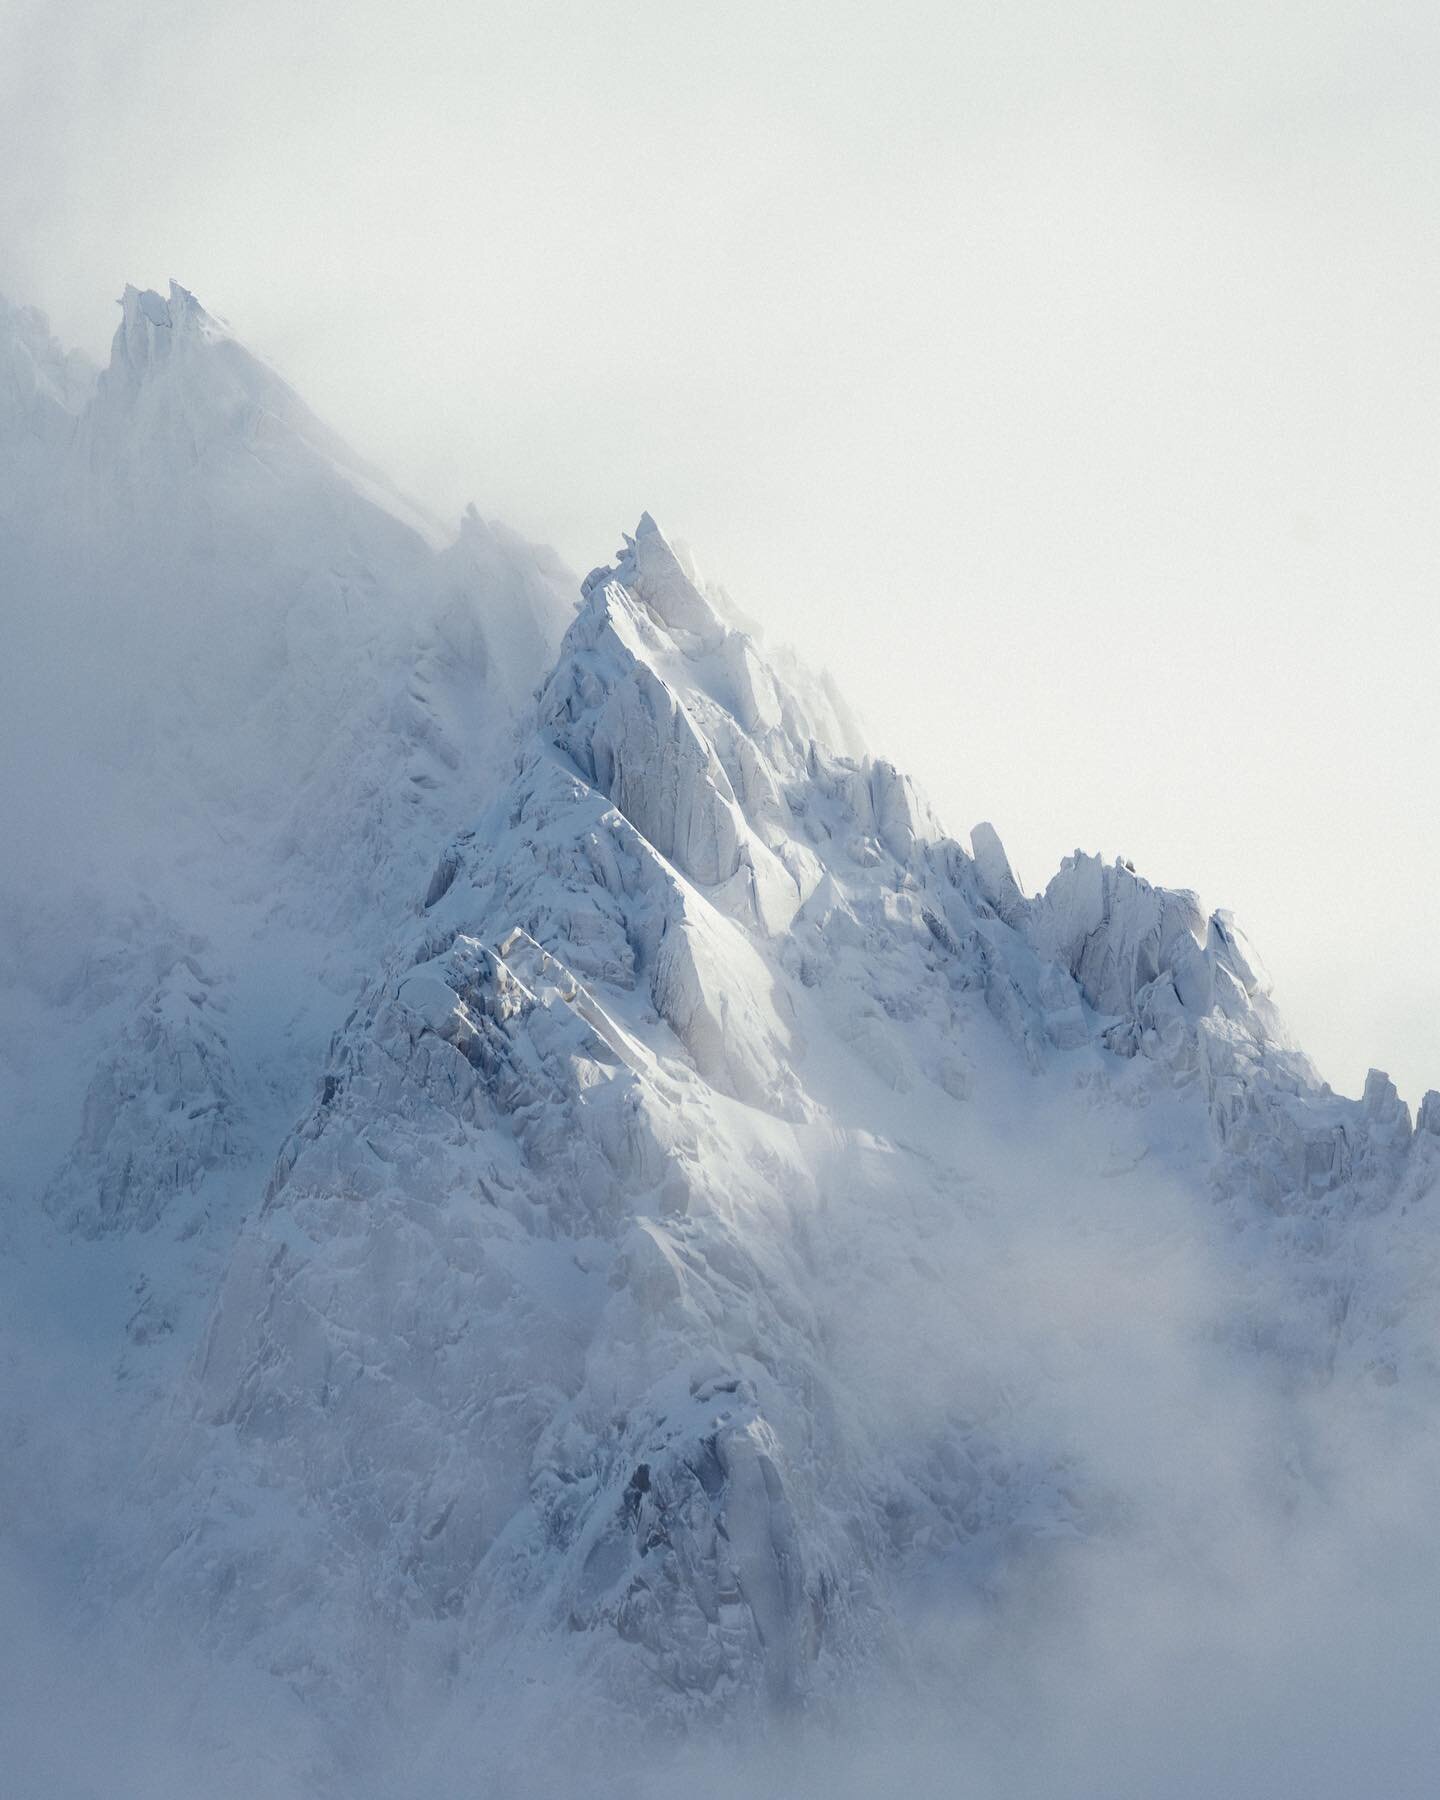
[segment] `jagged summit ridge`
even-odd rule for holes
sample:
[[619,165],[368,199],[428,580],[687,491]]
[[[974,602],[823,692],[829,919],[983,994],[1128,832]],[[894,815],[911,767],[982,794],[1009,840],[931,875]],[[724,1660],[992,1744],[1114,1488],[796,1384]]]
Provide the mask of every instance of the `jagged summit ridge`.
[[[405,941],[335,1040],[311,1111],[284,1151],[222,1293],[200,1368],[200,1415],[221,1422],[303,1511],[318,1507],[356,1429],[386,1448],[350,1493],[343,1580],[446,1627],[480,1685],[499,1678],[516,1639],[565,1658],[577,1689],[680,1718],[832,1692],[867,1654],[899,1654],[894,1592],[921,1569],[984,1563],[1039,1505],[1084,1535],[1109,1504],[1073,1444],[1046,1455],[957,1404],[928,1434],[892,1436],[868,1391],[874,1375],[836,1355],[849,1306],[870,1307],[872,1282],[904,1281],[889,1245],[956,1213],[976,1132],[1016,1075],[1090,1143],[1073,1095],[1093,1095],[1109,1136],[1065,1164],[1069,1184],[1132,1180],[1158,1130],[1209,1143],[1206,1206],[1258,1209],[1259,1228],[1435,1176],[1382,1079],[1357,1103],[1331,1097],[1286,1041],[1264,980],[1232,920],[1094,857],[1071,858],[1041,896],[1024,896],[992,828],[976,828],[973,857],[944,834],[890,764],[836,752],[751,637],[725,621],[647,515],[614,566],[593,572],[494,808],[446,847]],[[987,1174],[1003,1196],[1028,1152]],[[384,1516],[385,1568],[366,1548]],[[282,1583],[292,1546],[272,1546]]]
[[163,356],[172,354],[176,335],[192,331],[211,343],[231,335],[222,324],[206,312],[194,295],[171,279],[167,298],[150,289],[142,290],[127,282],[119,302],[123,315],[112,346],[111,372],[126,368],[137,373],[155,365]]
[[[271,537],[280,533],[285,509],[297,520],[325,494],[329,507],[346,507],[350,530],[367,530],[367,507],[440,550],[451,535],[320,421],[285,379],[185,288],[171,280],[168,295],[126,284],[107,365],[99,371],[55,343],[41,314],[0,301],[0,442],[30,439],[37,502],[62,509],[72,527],[99,508],[110,514],[94,522],[111,541],[141,511],[151,552],[167,523],[173,532],[194,512],[252,516],[257,501],[269,500]],[[276,490],[291,493],[292,505],[282,510]]]

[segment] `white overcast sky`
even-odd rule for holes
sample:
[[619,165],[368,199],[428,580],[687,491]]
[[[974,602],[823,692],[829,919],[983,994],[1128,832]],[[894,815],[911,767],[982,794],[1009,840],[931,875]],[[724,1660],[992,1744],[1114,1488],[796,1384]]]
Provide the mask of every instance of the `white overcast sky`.
[[1328,1077],[1354,1092],[1373,1061],[1412,1099],[1440,1081],[1438,481],[1440,454],[1440,9],[1430,0],[878,4],[376,0],[0,0],[0,290],[43,307],[64,339],[102,353],[121,284],[180,280],[288,373],[322,412],[430,505],[452,513],[467,501],[553,543],[583,572],[647,506],[768,629],[834,669],[882,751],[912,770],[955,832],[992,817],[1032,888],[1075,846],[1129,856],[1146,874],[1234,908],[1269,962],[1283,1007]]

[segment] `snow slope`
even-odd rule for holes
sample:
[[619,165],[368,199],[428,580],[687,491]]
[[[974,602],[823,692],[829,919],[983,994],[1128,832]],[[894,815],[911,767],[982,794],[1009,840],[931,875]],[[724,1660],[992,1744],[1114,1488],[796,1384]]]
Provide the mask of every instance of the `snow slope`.
[[[1078,851],[1039,895],[1025,895],[991,826],[950,839],[901,772],[866,751],[836,695],[765,646],[648,516],[571,603],[553,560],[472,517],[450,543],[345,450],[182,289],[167,299],[127,290],[110,368],[94,381],[51,346],[33,315],[7,315],[6,453],[38,499],[7,524],[8,594],[44,705],[17,696],[12,753],[33,794],[17,803],[7,907],[7,1352],[8,1514],[51,1617],[158,1634],[196,1660],[186,1726],[210,1780],[253,1780],[253,1751],[214,1692],[234,1688],[268,1723],[277,1793],[556,1791],[636,1790],[626,1744],[831,1717],[888,1682],[951,1713],[995,1680],[1039,1603],[1103,1553],[1231,1575],[1235,1543],[1278,1543],[1352,1498],[1358,1434],[1408,1459],[1437,1399],[1431,1203],[1440,1171],[1440,1095],[1415,1122],[1381,1073],[1357,1101],[1332,1094],[1286,1035],[1258,958],[1231,917]],[[54,727],[56,681],[84,723],[68,750]],[[1004,1704],[995,1686],[964,1726],[978,1747]],[[83,621],[104,652],[60,662]]]

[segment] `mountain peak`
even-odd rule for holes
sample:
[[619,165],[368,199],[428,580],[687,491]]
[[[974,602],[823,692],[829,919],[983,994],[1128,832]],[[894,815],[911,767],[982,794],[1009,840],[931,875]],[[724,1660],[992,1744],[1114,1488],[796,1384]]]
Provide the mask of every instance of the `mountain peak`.
[[641,515],[633,538],[628,536],[615,575],[642,600],[646,607],[667,629],[693,639],[706,649],[717,647],[726,631],[713,605],[697,584],[693,567],[687,568],[648,510]]
[[175,480],[203,479],[220,489],[222,507],[241,494],[261,503],[294,506],[300,494],[328,488],[345,509],[356,496],[420,536],[433,551],[449,541],[449,535],[318,418],[289,382],[181,284],[171,279],[167,295],[127,284],[120,298],[121,318],[87,423],[93,439],[90,455],[96,463],[126,469],[133,495],[142,489],[167,496]]
[[[206,1694],[258,1694],[261,1721],[313,1720],[310,1794],[453,1792],[448,1780],[356,1776],[390,1717],[448,1751],[450,1717],[517,1750],[475,1778],[514,1793],[540,1733],[594,1746],[655,1719],[677,1737],[783,1714],[827,1723],[881,1681],[950,1709],[984,1677],[1003,1725],[1022,1622],[1046,1593],[1077,1614],[1134,1525],[1141,1562],[1199,1568],[1208,1597],[1317,1512],[1341,1470],[1437,1411],[1430,1288],[1440,1167],[1440,1093],[1411,1113],[1380,1070],[1357,1101],[1332,1093],[1288,1042],[1260,962],[1230,915],[1080,850],[1031,892],[987,822],[956,843],[898,768],[865,749],[832,686],[761,637],[648,510],[583,588],[476,509],[433,551],[398,501],[192,293],[126,287],[112,362],[95,395],[36,314],[0,307],[0,585],[10,605],[0,813],[0,1139],[0,1431],[25,1449],[0,1471],[0,1587],[16,1554],[42,1574],[46,1619],[113,1618],[131,1663],[163,1632]],[[689,1785],[659,1765],[601,1785],[634,1798]],[[1355,1407],[1328,1437],[1320,1403],[1348,1383]],[[87,1660],[79,1717],[110,1673]],[[1206,1563],[1237,1520],[1240,1561]],[[953,1669],[934,1620],[961,1623]]]
[[142,413],[152,426],[166,420],[181,426],[183,439],[189,444],[238,419],[251,436],[262,420],[267,434],[279,426],[321,448],[332,460],[355,463],[357,459],[324,426],[280,373],[239,339],[225,322],[207,310],[192,292],[171,279],[168,295],[127,284],[120,298],[121,319],[113,338],[109,363],[100,380],[101,397],[111,405],[145,393]]
[[210,342],[230,336],[221,323],[212,317],[190,291],[171,279],[167,298],[152,289],[141,289],[127,283],[118,302],[123,314],[113,342],[111,368],[122,365],[137,372],[149,367],[173,352],[175,340],[179,334],[195,334]]

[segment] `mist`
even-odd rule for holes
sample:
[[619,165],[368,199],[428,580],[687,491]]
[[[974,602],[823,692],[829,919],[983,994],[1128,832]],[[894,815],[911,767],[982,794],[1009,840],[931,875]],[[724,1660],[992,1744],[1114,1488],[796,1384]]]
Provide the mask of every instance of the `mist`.
[[[1384,1219],[1334,1221],[1308,1262],[1262,1280],[1230,1214],[1189,1197],[1154,1168],[1094,1174],[1106,1127],[1079,1130],[1073,1100],[1055,1092],[1026,1144],[1002,1132],[975,1141],[968,1195],[942,1214],[889,1195],[853,1290],[829,1292],[835,1392],[898,1448],[957,1433],[974,1457],[1004,1462],[1035,1497],[988,1563],[929,1564],[900,1603],[889,1647],[844,1694],[801,1711],[670,1733],[578,1700],[561,1717],[544,1671],[485,1683],[408,1679],[404,1624],[376,1616],[365,1654],[379,1685],[365,1704],[267,1676],[214,1635],[181,1651],[140,1605],[90,1613],[58,1566],[8,1555],[0,1573],[8,1622],[0,1710],[16,1792],[72,1800],[178,1800],[195,1792],[357,1800],[462,1800],[497,1792],[529,1800],[751,1794],[759,1799],[1187,1800],[1429,1795],[1440,1741],[1436,1707],[1440,1540],[1433,1503],[1440,1460],[1419,1380],[1432,1378],[1439,1249],[1432,1217],[1393,1233]],[[39,1431],[0,1489],[21,1546],[44,1535],[77,1555],[105,1553],[106,1438]],[[1371,1321],[1393,1301],[1400,1386],[1383,1381],[1359,1321],[1315,1361],[1316,1331],[1363,1268],[1371,1281]],[[73,1419],[85,1365],[54,1340],[27,1349],[57,1419]],[[926,1263],[909,1254],[923,1218]],[[1307,1228],[1277,1219],[1275,1237]]]
[[[992,818],[1031,893],[1077,845],[1234,910],[1264,954],[1293,1034],[1341,1090],[1386,1067],[1410,1102],[1440,1083],[1440,966],[1434,947],[1440,311],[1440,15],[1413,0],[1327,6],[833,5],[286,4],[0,0],[0,292],[45,309],[58,336],[104,362],[121,284],[181,280],[428,512],[452,525],[471,502],[586,572],[648,508],[766,635],[830,670],[876,751],[912,774],[951,833]],[[776,1303],[803,1320],[841,1428],[832,1471],[894,1471],[896,1507],[867,1490],[868,1653],[785,1713],[737,1699],[721,1737],[592,1706],[576,1632],[509,1646],[484,1603],[409,1615],[336,1530],[299,1600],[282,1585],[329,1518],[262,1427],[244,1442],[196,1373],[233,1258],[366,984],[383,983],[456,823],[391,828],[387,725],[412,684],[411,620],[363,621],[354,669],[323,579],[285,631],[251,638],[242,603],[309,569],[303,493],[269,568],[242,542],[211,594],[192,561],[116,575],[102,619],[86,574],[8,626],[5,975],[14,1016],[0,1069],[15,1122],[0,1170],[0,1616],[0,1788],[22,1800],[462,1800],[756,1796],[754,1800],[1253,1800],[1430,1795],[1440,1761],[1440,1473],[1433,1137],[1395,1179],[1384,1125],[1351,1122],[1359,1172],[1288,1198],[1224,1188],[1193,1069],[1112,1055],[1103,1035],[1028,1063],[976,992],[955,1082],[904,1084],[906,1049],[870,992],[834,1043],[815,1033],[806,1078],[844,1100],[812,1168],[768,1113],[714,1154],[776,1203],[756,1241],[787,1260]],[[142,1001],[187,945],[205,951],[254,1114],[242,1151],[155,1227],[89,1238],[44,1209],[131,981]],[[459,808],[492,801],[513,761],[509,719],[461,704],[505,672],[504,631],[445,634],[451,590],[399,524],[375,566],[414,602]],[[445,1192],[403,1145],[406,1266],[448,1280]],[[374,810],[319,782],[301,855],[275,820],[324,748]],[[505,539],[476,586],[510,600],[562,578]],[[410,1090],[390,1114],[428,1150],[470,1141]],[[972,1510],[951,1521],[912,1489],[931,1445]],[[175,926],[139,901],[169,853]],[[314,881],[313,944],[283,908]],[[489,1273],[468,1298],[478,1313],[508,1288]],[[484,1253],[510,1230],[463,1216]],[[744,1292],[723,1325],[746,1356]],[[484,1484],[486,1445],[455,1481]]]
[[1034,886],[1078,843],[1234,909],[1263,949],[1295,1031],[1333,1082],[1354,1092],[1374,1062],[1414,1101],[1440,1065],[1429,895],[1440,868],[1424,808],[1439,746],[1434,705],[1437,424],[1437,23],[1422,4],[1238,7],[762,7],[359,5],[303,14],[269,0],[229,7],[82,0],[61,34],[37,0],[10,0],[0,17],[0,144],[14,177],[0,196],[0,288],[47,309],[62,338],[103,356],[121,283],[180,278],[278,364],[344,433],[444,516],[471,500],[589,569],[647,506],[779,637],[828,662],[882,750],[920,779],[953,831],[990,816]]

